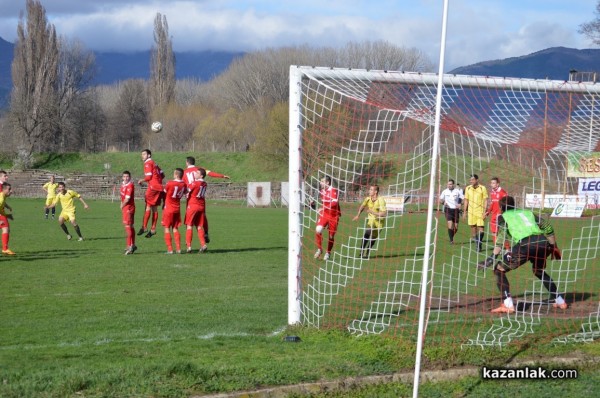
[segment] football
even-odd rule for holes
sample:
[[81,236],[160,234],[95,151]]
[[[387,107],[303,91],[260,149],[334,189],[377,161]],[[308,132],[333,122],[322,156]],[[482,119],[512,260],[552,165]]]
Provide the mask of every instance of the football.
[[162,129],[163,127],[161,122],[155,121],[157,122],[152,123],[151,128],[152,131],[156,133],[159,133]]

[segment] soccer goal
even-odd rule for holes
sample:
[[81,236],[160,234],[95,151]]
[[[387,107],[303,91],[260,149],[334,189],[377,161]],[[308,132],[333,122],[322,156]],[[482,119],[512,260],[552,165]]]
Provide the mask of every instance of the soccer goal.
[[[488,346],[502,345],[536,332],[556,341],[595,339],[600,333],[598,321],[600,224],[599,207],[600,177],[600,85],[581,82],[444,75],[438,140],[433,140],[438,74],[340,69],[292,66],[290,70],[289,275],[289,323],[346,330],[355,335],[383,334],[413,341],[418,331],[420,299],[426,297],[426,337],[430,343]],[[516,311],[505,314],[490,313],[502,300],[493,271],[476,267],[489,256],[494,246],[489,217],[485,219],[483,240],[477,231],[474,243],[471,228],[462,216],[450,245],[447,221],[438,198],[450,178],[464,189],[473,173],[479,175],[479,183],[491,191],[490,180],[495,176],[520,208],[527,208],[553,225],[563,260],[548,259],[546,270],[567,302],[568,309],[556,309],[555,302],[528,262],[507,274]],[[319,182],[327,176],[338,195],[341,213],[329,258],[318,256],[315,232],[323,204]],[[373,184],[388,204],[387,213],[375,239],[369,239],[369,254],[364,256],[365,232],[370,229],[365,213],[353,220]],[[329,229],[322,230],[323,246],[329,242]],[[434,190],[429,189],[433,166],[435,174]],[[427,282],[425,292],[421,286],[424,276]],[[428,215],[435,220],[428,229]],[[434,207],[427,205],[433,196]]]

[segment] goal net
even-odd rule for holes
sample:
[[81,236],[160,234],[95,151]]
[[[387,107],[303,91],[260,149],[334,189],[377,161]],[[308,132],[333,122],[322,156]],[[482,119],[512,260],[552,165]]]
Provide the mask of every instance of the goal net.
[[[418,332],[420,298],[426,298],[426,334],[428,341],[477,346],[502,345],[534,333],[559,341],[593,340],[599,336],[599,295],[600,199],[600,86],[577,82],[444,75],[438,140],[433,140],[438,74],[336,69],[291,66],[290,73],[289,322],[324,328],[344,329],[355,335],[382,334],[413,340]],[[491,313],[504,302],[493,268],[477,268],[492,252],[494,246],[489,215],[485,220],[482,237],[477,229],[474,236],[466,218],[460,217],[451,244],[449,227],[439,196],[451,178],[464,190],[475,173],[490,195],[490,181],[495,176],[520,209],[529,209],[554,227],[563,260],[548,258],[545,270],[569,308],[557,308],[557,295],[551,295],[529,262],[507,273],[514,313]],[[320,240],[315,232],[324,207],[328,207],[331,199],[319,193],[329,179],[342,210],[334,237],[331,222],[323,228]],[[369,223],[366,210],[354,220],[372,185],[377,185],[386,205],[385,217],[376,217],[378,224]],[[500,260],[510,247],[499,236]],[[431,191],[432,167],[436,180]],[[422,291],[422,278],[426,277],[426,291]],[[316,253],[321,239],[322,253]],[[432,195],[434,206],[427,206]]]

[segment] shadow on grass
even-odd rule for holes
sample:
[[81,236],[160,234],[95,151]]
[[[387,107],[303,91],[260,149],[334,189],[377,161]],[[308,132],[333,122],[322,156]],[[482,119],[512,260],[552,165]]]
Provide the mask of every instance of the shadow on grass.
[[80,257],[84,252],[93,252],[89,250],[56,249],[58,250],[33,251],[31,252],[20,252],[13,256],[3,256],[2,259],[7,259],[24,261],[28,262],[35,261],[44,261],[54,259],[63,259],[67,258],[71,259]]
[[280,247],[268,247],[250,248],[246,248],[224,249],[210,249],[205,253],[203,254],[218,253],[234,253],[251,252],[255,251],[259,252],[264,251],[268,251],[287,250],[287,247],[282,246]]

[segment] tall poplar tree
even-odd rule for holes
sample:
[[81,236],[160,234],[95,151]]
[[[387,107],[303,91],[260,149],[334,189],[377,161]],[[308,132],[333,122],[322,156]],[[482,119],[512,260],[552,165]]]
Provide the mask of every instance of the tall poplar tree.
[[59,58],[59,49],[55,27],[47,22],[46,11],[39,0],[26,0],[26,17],[21,16],[17,29],[17,40],[15,44],[12,71],[13,88],[11,94],[11,103],[10,116],[19,139],[19,160],[23,166],[29,166],[32,154],[37,145],[41,143],[48,132],[53,130],[52,125],[53,118],[56,113]]
[[154,22],[154,44],[151,51],[151,65],[150,88],[149,93],[150,105],[152,110],[166,105],[174,99],[175,87],[175,59],[172,46],[172,41],[169,36],[168,25],[166,16],[157,13]]

